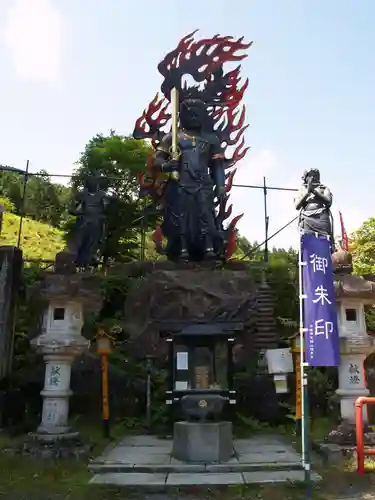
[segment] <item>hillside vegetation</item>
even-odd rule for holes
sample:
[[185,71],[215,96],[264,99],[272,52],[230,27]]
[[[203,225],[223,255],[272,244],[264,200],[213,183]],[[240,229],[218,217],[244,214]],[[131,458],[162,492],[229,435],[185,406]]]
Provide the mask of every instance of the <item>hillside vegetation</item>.
[[[28,218],[24,218],[23,222],[21,242],[21,246],[24,258],[43,259],[49,260],[54,259],[57,252],[61,251],[64,247],[65,243],[62,231],[47,224],[33,220]],[[0,245],[17,245],[19,227],[20,223],[20,217],[11,213],[5,213],[4,215],[2,231],[0,237]]]

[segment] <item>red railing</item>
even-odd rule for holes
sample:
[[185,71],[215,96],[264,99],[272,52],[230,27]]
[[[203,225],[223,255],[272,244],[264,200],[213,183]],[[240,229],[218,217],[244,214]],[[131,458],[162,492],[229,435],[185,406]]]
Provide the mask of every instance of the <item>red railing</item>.
[[360,475],[364,475],[365,470],[364,465],[365,456],[375,456],[375,449],[364,449],[364,438],[363,405],[371,405],[375,404],[375,397],[359,397],[356,401],[355,405],[356,419],[356,434],[357,456],[357,470]]

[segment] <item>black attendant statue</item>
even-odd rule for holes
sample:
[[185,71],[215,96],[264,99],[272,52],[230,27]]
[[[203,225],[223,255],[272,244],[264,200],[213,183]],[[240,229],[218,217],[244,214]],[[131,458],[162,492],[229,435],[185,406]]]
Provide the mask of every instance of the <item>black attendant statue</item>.
[[77,217],[68,246],[69,253],[74,256],[76,266],[85,268],[97,264],[97,254],[105,234],[105,212],[109,199],[104,191],[100,190],[98,176],[92,175],[86,179],[85,186],[83,190],[77,193],[74,213]]
[[[232,206],[227,207],[228,194],[232,185],[236,162],[244,157],[248,149],[244,147],[244,132],[245,108],[241,103],[248,81],[240,87],[240,67],[224,74],[223,63],[242,60],[246,55],[237,53],[252,45],[244,43],[242,37],[238,40],[217,35],[211,39],[195,41],[192,33],[182,39],[175,50],[171,51],[157,67],[164,78],[161,88],[164,97],[156,96],[135,124],[133,135],[136,139],[150,138],[156,154],[147,174],[141,177],[141,195],[151,196],[152,205],[162,218],[162,224],[153,235],[158,251],[165,253],[170,260],[179,258],[199,261],[209,258],[228,258],[234,251],[235,226],[241,216],[235,217],[227,227],[222,223],[231,216]],[[184,75],[190,75],[199,85],[188,87],[183,80]],[[228,146],[235,148],[232,158],[227,158],[225,153]],[[171,119],[171,130],[162,131]],[[172,106],[171,113],[166,112],[170,102]],[[166,238],[166,248],[160,243]]]
[[333,223],[330,209],[332,204],[332,194],[329,188],[321,183],[320,178],[320,173],[318,169],[313,169],[304,172],[302,179],[303,183],[295,200],[295,208],[300,211],[299,227],[302,234],[316,234],[331,237],[331,248],[334,249],[333,232]]

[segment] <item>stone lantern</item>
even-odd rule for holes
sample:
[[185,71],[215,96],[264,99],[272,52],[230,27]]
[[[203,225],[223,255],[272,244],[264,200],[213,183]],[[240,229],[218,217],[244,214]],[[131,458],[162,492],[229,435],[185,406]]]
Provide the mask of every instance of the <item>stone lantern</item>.
[[[341,250],[333,254],[333,262],[335,271],[334,280],[340,340],[341,359],[338,374],[338,388],[336,392],[340,402],[340,414],[342,422],[338,428],[330,433],[328,441],[344,444],[355,441],[355,403],[358,397],[370,395],[366,385],[364,362],[373,349],[373,338],[366,332],[365,311],[365,306],[375,303],[375,283],[367,280],[363,277],[352,274],[351,254]],[[367,412],[364,412],[364,418],[367,419]]]
[[95,276],[87,276],[83,273],[68,275],[61,275],[48,272],[37,290],[44,303],[42,333],[31,341],[32,346],[42,355],[46,366],[44,387],[41,393],[43,400],[42,420],[37,430],[36,437],[42,440],[52,441],[65,438],[71,438],[77,436],[70,428],[68,424],[69,410],[69,399],[72,394],[70,387],[71,367],[75,358],[89,348],[89,342],[81,334],[84,319],[84,311],[94,312],[100,309],[101,303],[101,298],[98,292],[98,284],[93,282]]

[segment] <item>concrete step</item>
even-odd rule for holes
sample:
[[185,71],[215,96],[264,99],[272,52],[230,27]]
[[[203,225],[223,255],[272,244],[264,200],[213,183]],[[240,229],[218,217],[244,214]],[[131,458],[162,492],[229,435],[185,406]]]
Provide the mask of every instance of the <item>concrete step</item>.
[[232,463],[209,464],[189,463],[182,462],[165,464],[134,464],[117,462],[108,463],[108,461],[102,463],[95,461],[89,464],[88,469],[92,472],[97,474],[116,473],[208,473],[254,472],[261,471],[298,471],[302,470],[301,462],[273,462]]
[[[196,486],[203,485],[217,486],[228,485],[280,483],[293,481],[294,482],[304,482],[304,472],[301,470],[260,470],[249,472],[212,472],[208,474],[204,472],[179,473],[177,472],[166,473],[114,472],[95,474],[89,483],[95,485],[102,485],[121,486],[130,488],[135,487],[138,489],[163,489],[195,485]],[[321,480],[320,476],[313,472],[310,479],[315,482]]]

